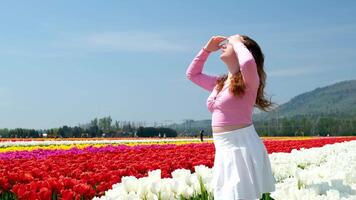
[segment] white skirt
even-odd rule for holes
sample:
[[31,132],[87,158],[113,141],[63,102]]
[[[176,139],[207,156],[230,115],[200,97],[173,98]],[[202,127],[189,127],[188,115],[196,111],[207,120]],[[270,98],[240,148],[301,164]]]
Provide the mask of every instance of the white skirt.
[[272,173],[270,162],[266,148],[257,133],[253,124],[250,125],[250,126],[231,131],[217,133],[213,133],[213,137],[215,149],[215,157],[214,161],[212,185],[214,193],[214,200],[236,200],[240,199],[247,200],[253,200],[262,198],[262,194],[275,191],[275,185],[276,181]]

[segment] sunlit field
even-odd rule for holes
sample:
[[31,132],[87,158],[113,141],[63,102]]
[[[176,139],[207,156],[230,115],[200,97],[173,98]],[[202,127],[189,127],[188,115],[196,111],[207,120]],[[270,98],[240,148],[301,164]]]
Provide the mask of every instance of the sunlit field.
[[[196,138],[175,138],[169,139],[147,138],[143,139],[133,138],[97,138],[91,139],[83,138],[49,139],[0,139],[0,199],[135,199],[213,199],[213,189],[210,184],[215,150],[212,138],[206,138],[202,141]],[[356,137],[262,137],[270,157],[273,173],[278,183],[275,192],[264,195],[263,199],[348,199],[356,197],[356,156]]]

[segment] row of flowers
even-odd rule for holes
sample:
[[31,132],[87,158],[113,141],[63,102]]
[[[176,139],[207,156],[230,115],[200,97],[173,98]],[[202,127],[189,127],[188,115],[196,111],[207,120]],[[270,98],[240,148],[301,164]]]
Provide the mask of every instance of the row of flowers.
[[[192,142],[185,141],[183,142],[173,142],[169,143],[163,142],[132,143],[122,144],[99,144],[91,145],[87,144],[71,145],[52,145],[48,146],[10,147],[0,148],[0,159],[33,159],[31,158],[41,159],[46,158],[50,156],[75,154],[78,155],[80,154],[91,153],[112,151],[116,150],[119,151],[123,149],[141,149],[145,146],[152,147],[152,146],[157,147],[161,146],[159,151],[164,151],[164,149],[170,145],[202,144],[209,145],[210,154],[213,154],[214,148],[212,141],[208,141],[203,143],[194,141]],[[326,144],[328,144],[356,139],[356,137],[345,137],[343,138],[337,137],[333,138],[330,138],[302,140],[264,140],[264,143],[269,153],[276,152],[289,152],[295,149],[303,148],[320,147]]]
[[[134,146],[141,145],[139,146],[148,145],[158,145],[173,144],[177,145],[188,144],[200,143],[202,142],[195,140],[191,140],[193,141],[171,141],[173,142],[167,141],[158,141],[136,142],[117,143],[107,144],[103,144],[98,142],[97,144],[57,144],[47,145],[15,146],[0,147],[0,156],[2,154],[1,153],[10,152],[32,151],[41,150],[71,150],[72,148],[77,149],[84,149],[88,147],[95,147],[100,148],[98,147],[113,146],[117,146],[121,145],[130,146]],[[207,141],[207,143],[212,143],[212,141]]]
[[[276,190],[269,195],[276,200],[298,200],[302,199],[315,200],[323,200],[356,199],[356,194],[354,189],[356,185],[356,141],[350,141],[317,148],[294,150],[290,153],[273,153],[269,155],[271,162],[273,173],[277,181]],[[190,170],[182,169],[178,169],[172,172],[172,178],[161,178],[159,169],[149,172],[148,177],[137,178],[133,176],[123,177],[121,183],[114,184],[110,190],[106,191],[104,196],[99,197],[95,197],[94,200],[120,200],[129,199],[133,200],[148,199],[159,199],[166,200],[186,198],[187,199],[196,197],[205,194],[213,197],[213,187],[211,183],[213,168],[209,168],[203,165],[195,166],[195,173],[191,173]]]
[[[52,140],[44,141],[14,141],[0,142],[0,153],[6,152],[17,151],[21,151],[46,150],[57,150],[59,149],[64,150],[68,150],[74,148],[83,149],[90,146],[98,147],[102,147],[108,145],[117,145],[124,144],[128,146],[144,145],[161,144],[180,144],[201,143],[200,139],[186,139],[163,139],[125,140],[121,139],[117,140],[80,140],[68,140],[50,141]],[[287,141],[296,141],[301,140],[301,143],[306,143],[302,141],[308,140],[310,141],[311,146],[316,145],[311,141],[315,141],[324,140],[329,141],[331,137],[322,138],[309,138],[305,139],[290,137],[284,137],[278,138],[274,137],[275,138],[268,138],[262,139],[267,143],[275,144],[280,147],[283,142],[285,145]],[[332,137],[333,142],[336,138],[338,141],[349,140],[356,138],[356,137]],[[209,143],[213,143],[212,138],[208,138],[204,140]],[[299,144],[295,144],[298,148]],[[279,143],[275,141],[280,141]],[[322,145],[325,143],[321,143]]]
[[[163,141],[171,142],[178,141],[195,141],[199,139],[193,137],[191,138],[184,137],[166,138],[149,137],[145,138],[130,137],[128,138],[0,138],[0,147],[13,146],[27,146],[31,145],[31,146],[40,144],[44,145],[63,144],[86,144],[107,143],[111,144],[114,143],[138,142]],[[309,136],[307,137],[261,137],[262,139],[269,140],[300,140],[315,139],[324,138],[322,137],[316,137]],[[213,138],[211,137],[207,137],[206,135],[205,139],[210,140]],[[342,137],[341,135],[337,137]]]
[[[180,138],[182,139],[175,138],[159,139],[155,138],[157,139],[140,139],[132,140],[128,139],[128,140],[124,139],[112,140],[62,140],[54,141],[50,140],[40,141],[35,140],[31,141],[6,141],[0,142],[0,148],[9,147],[15,147],[13,146],[20,147],[37,146],[41,146],[62,145],[79,145],[88,144],[92,145],[99,144],[126,144],[130,143],[134,144],[149,143],[187,143],[198,142],[201,140],[196,138],[197,139],[191,138],[192,139],[184,138]],[[209,139],[207,140],[211,140],[213,139]]]
[[[59,138],[0,138],[0,142],[13,141],[61,141],[66,140],[75,141],[79,141],[98,140],[136,140],[139,138],[135,137],[123,137],[119,138],[117,137],[113,138],[109,138],[105,137],[105,138],[100,137],[88,138],[63,138],[57,137]],[[157,139],[157,137],[141,137],[138,139],[142,140],[146,140]],[[184,136],[186,137],[176,137],[174,138],[181,139],[187,139],[188,137]],[[192,138],[193,140],[193,137]]]
[[[116,183],[120,183],[123,176],[133,176],[137,178],[148,176],[148,172],[153,170],[160,169],[163,178],[172,178],[171,173],[177,169],[184,169],[194,172],[196,166],[203,165],[211,168],[214,160],[214,145],[211,143],[178,144],[167,144],[161,145],[157,144],[128,146],[129,145],[109,145],[98,147],[89,146],[82,149],[76,147],[66,150],[59,149],[51,150],[13,151],[0,153],[0,191],[1,195],[15,195],[20,199],[31,199],[35,198],[44,199],[48,196],[64,199],[74,197],[87,199],[102,195]],[[329,144],[356,139],[355,137],[351,138],[343,138],[312,139],[308,140],[286,140],[264,141],[269,153],[278,152],[290,152],[294,149],[317,147]]]
[[[120,138],[114,137],[116,138],[0,138],[0,142],[7,142],[26,141],[30,142],[33,141],[82,141],[101,140],[133,140],[135,141],[139,139],[140,140],[148,140],[157,139],[157,137],[139,137],[141,138],[133,137],[126,137]],[[320,138],[322,137],[314,136],[293,137],[285,136],[270,136],[266,137],[262,137],[260,138],[267,139],[271,139],[276,140],[274,139],[282,140],[286,139],[287,140],[291,139],[296,140],[315,139]],[[173,139],[195,139],[195,137],[191,137],[191,138],[185,136],[183,137],[176,137]],[[341,136],[336,136],[339,137]]]
[[[78,138],[56,139],[46,139],[42,138],[38,139],[34,138],[35,139],[0,139],[0,149],[6,147],[24,147],[33,146],[37,147],[42,146],[65,145],[82,145],[87,144],[85,145],[106,144],[126,144],[130,143],[134,144],[147,143],[178,143],[199,142],[201,139],[193,138],[166,138],[162,139],[152,138],[139,138],[141,139],[133,138],[84,138]],[[267,140],[299,140],[316,139],[320,139],[320,137],[261,137],[262,139]],[[204,139],[207,141],[212,141],[212,137]]]

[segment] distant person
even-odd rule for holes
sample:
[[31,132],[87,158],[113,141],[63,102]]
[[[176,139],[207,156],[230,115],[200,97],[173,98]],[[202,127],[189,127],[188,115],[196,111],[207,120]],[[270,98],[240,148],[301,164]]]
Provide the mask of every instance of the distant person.
[[[249,200],[262,198],[263,193],[274,192],[276,181],[272,173],[270,161],[265,147],[262,141],[258,135],[252,122],[252,113],[255,106],[265,111],[273,104],[264,97],[264,91],[266,76],[264,69],[264,56],[259,45],[252,39],[244,35],[234,35],[229,37],[221,36],[213,36],[198,53],[191,63],[186,71],[187,78],[207,91],[211,92],[206,102],[208,109],[212,114],[212,125],[215,154],[212,183],[214,190],[214,200],[235,200],[240,199]],[[226,64],[228,71],[228,75],[218,76],[206,74],[202,72],[204,64],[211,53],[221,49],[220,59]]]
[[200,133],[200,139],[203,143],[203,136],[204,130],[201,130]]

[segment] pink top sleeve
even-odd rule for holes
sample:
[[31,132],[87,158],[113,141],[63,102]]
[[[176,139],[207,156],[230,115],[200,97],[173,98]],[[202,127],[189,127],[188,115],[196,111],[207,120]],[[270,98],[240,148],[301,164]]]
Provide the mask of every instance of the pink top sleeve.
[[251,87],[255,88],[259,86],[259,77],[256,63],[252,54],[242,42],[238,42],[233,44],[233,48],[237,56],[242,76],[246,85],[246,87]]
[[211,53],[202,48],[190,64],[187,70],[186,69],[186,74],[187,78],[196,84],[205,89],[209,91],[213,91],[214,87],[215,87],[218,76],[210,75],[203,73],[202,72],[203,68],[208,56]]

